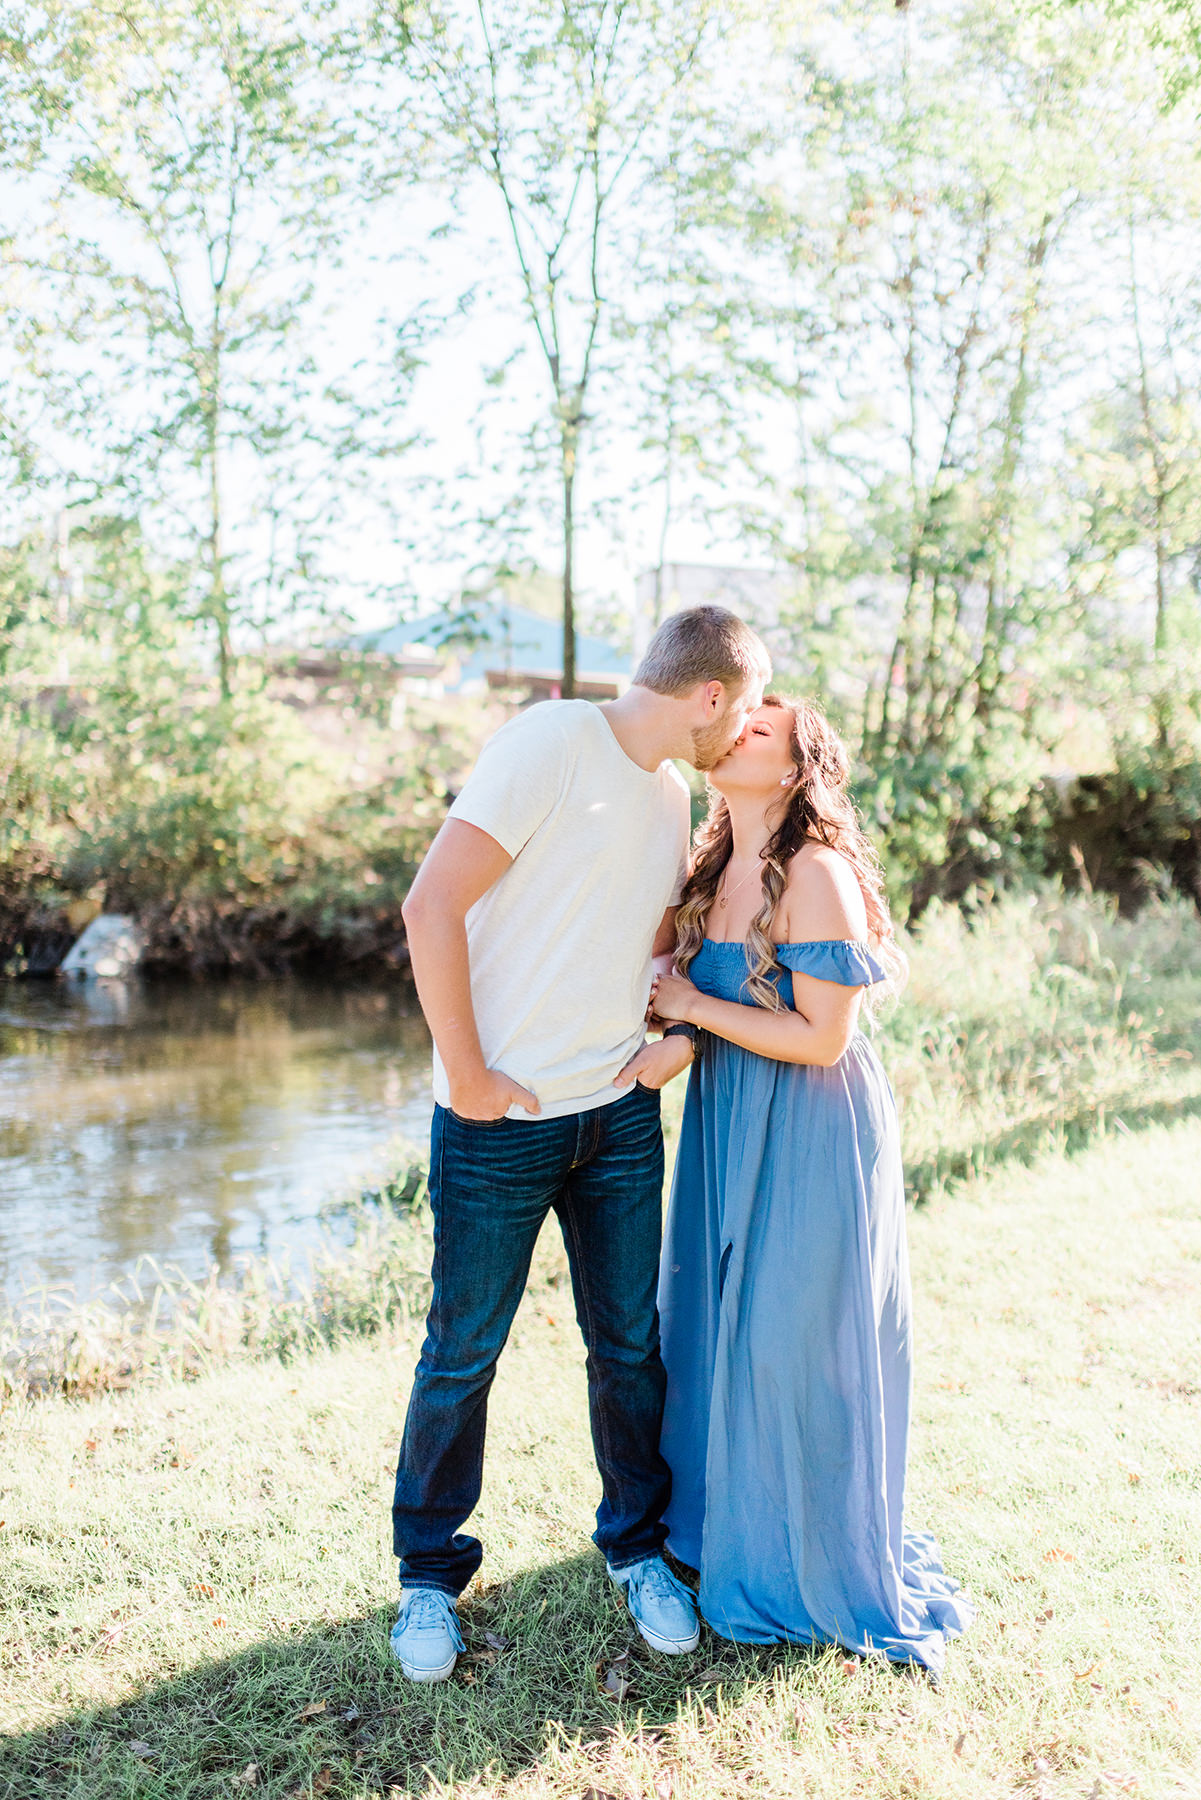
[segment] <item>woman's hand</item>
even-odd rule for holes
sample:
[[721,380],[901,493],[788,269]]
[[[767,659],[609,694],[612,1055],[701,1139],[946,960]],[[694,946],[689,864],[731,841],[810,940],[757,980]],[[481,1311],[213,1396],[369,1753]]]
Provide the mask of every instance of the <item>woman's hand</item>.
[[667,974],[657,978],[652,987],[651,1008],[656,1017],[667,1022],[694,1022],[694,1010],[700,991],[685,977],[673,974]]

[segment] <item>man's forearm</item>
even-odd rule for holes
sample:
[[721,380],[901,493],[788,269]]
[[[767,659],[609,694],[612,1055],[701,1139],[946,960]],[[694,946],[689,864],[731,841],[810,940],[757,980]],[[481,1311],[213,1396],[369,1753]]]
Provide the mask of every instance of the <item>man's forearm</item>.
[[486,1070],[470,991],[468,944],[464,920],[440,908],[424,911],[406,921],[411,965],[422,1008],[451,1087],[477,1079]]

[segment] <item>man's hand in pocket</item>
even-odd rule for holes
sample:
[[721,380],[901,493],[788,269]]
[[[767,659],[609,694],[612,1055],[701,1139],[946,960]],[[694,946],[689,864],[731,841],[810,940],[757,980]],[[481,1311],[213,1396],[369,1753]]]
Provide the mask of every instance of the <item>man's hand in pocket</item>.
[[657,1090],[689,1066],[693,1059],[693,1048],[688,1036],[678,1035],[645,1044],[625,1066],[616,1078],[614,1085],[624,1089],[636,1081],[648,1089]]

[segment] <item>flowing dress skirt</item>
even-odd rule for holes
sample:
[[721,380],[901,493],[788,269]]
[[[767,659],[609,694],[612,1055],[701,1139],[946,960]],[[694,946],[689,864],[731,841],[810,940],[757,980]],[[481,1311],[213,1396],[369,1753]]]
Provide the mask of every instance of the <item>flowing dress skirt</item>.
[[[741,1642],[832,1642],[940,1671],[947,1635],[965,1629],[973,1609],[943,1570],[933,1538],[904,1529],[904,1493],[911,1371],[911,1300],[898,1124],[891,1089],[870,1043],[859,1034],[832,1069],[779,1063],[710,1036],[691,1075],[667,1223],[659,1299],[668,1387],[662,1447],[673,1474],[668,1546],[680,1561],[700,1571],[700,1609],[716,1633]],[[857,945],[780,945],[784,966],[858,986],[880,971]],[[729,1000],[742,997],[745,947],[707,941],[689,971],[696,984]],[[784,977],[780,996],[791,1003],[791,979]]]

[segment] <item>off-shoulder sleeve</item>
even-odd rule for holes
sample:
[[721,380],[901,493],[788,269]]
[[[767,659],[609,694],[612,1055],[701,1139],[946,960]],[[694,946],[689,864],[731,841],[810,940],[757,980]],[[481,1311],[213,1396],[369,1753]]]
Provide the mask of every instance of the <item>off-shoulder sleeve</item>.
[[887,972],[863,942],[847,940],[829,940],[817,942],[778,945],[775,952],[780,965],[792,972],[801,973],[849,987],[868,986],[887,980]]

